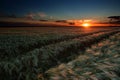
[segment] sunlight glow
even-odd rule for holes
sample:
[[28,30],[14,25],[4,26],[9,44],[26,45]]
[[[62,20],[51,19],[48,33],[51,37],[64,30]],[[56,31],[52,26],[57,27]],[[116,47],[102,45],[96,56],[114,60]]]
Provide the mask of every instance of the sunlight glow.
[[82,26],[87,28],[91,26],[90,25],[89,23],[83,23]]

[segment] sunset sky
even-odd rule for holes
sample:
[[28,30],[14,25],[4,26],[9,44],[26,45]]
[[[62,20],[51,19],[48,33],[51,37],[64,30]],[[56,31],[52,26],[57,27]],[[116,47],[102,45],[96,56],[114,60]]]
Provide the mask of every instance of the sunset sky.
[[0,10],[1,14],[4,13],[10,14],[14,14],[18,16],[33,15],[31,16],[38,15],[35,17],[39,18],[37,16],[46,18],[47,16],[47,18],[62,19],[88,19],[105,20],[103,19],[109,16],[118,15],[120,15],[120,0],[0,0]]

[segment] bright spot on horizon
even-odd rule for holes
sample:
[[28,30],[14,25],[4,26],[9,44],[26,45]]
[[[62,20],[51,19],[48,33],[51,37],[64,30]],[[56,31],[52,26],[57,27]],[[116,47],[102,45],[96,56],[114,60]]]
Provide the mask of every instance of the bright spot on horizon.
[[82,26],[87,28],[91,26],[90,25],[89,23],[83,23]]

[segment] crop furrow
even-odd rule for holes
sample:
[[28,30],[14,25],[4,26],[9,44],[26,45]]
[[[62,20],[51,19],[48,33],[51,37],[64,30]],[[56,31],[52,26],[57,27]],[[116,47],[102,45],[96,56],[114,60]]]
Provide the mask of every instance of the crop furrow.
[[[83,37],[98,33],[107,31],[105,29],[104,31],[100,31],[88,33],[84,33],[76,35],[66,35],[55,38],[48,39],[44,38],[46,39],[39,39],[35,41],[30,41],[29,43],[29,39],[27,44],[25,40],[22,45],[21,43],[15,44],[17,45],[15,48],[14,44],[16,43],[11,42],[11,45],[9,46],[6,45],[5,47],[7,48],[0,48],[0,54],[1,54],[0,58],[1,60],[5,60],[9,57],[13,57],[12,58],[19,56],[17,55],[22,55],[26,54],[26,53],[31,51],[35,49],[36,48],[40,48],[44,46],[46,46],[52,44],[58,43],[71,40],[71,39],[75,39],[81,37]],[[8,44],[10,43],[5,43]]]
[[[66,64],[65,62],[65,64],[61,64],[58,66],[54,68],[52,68],[46,71],[45,74],[46,76],[44,77],[45,79],[46,80],[55,80],[56,76],[58,80],[64,80],[73,79],[84,80],[82,79],[86,80],[88,79],[92,80],[96,79],[97,80],[101,79],[102,80],[112,80],[114,79],[119,80],[120,76],[119,77],[120,71],[120,57],[119,53],[120,51],[119,47],[120,49],[119,43],[120,45],[120,39],[119,35],[120,37],[120,32],[114,35],[109,37],[109,40],[108,38],[103,41],[101,41],[98,43],[89,48],[85,51],[83,55],[80,55],[75,59],[71,61]],[[44,76],[42,76],[40,76],[42,77],[38,77],[41,78]],[[68,76],[71,75],[72,77]],[[77,76],[79,77],[76,77]]]
[[[8,80],[15,80],[19,78],[20,79],[25,79],[29,77],[29,80],[36,79],[36,74],[41,73],[43,73],[50,68],[64,62],[67,62],[73,59],[78,55],[80,54],[76,54],[80,51],[84,51],[86,47],[89,47],[95,43],[97,43],[102,40],[109,37],[110,36],[119,32],[120,31],[110,31],[108,32],[104,32],[98,33],[81,38],[81,37],[77,39],[75,39],[68,41],[64,41],[59,43],[53,44],[37,49],[34,50],[29,52],[25,55],[20,56],[15,59],[8,61],[1,61],[0,64],[0,69],[2,73],[5,76],[11,78]],[[14,75],[15,77],[12,76]]]

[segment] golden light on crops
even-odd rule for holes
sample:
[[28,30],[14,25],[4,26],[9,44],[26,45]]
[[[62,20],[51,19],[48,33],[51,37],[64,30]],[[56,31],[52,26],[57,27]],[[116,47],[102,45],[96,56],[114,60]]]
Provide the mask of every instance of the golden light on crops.
[[83,23],[82,26],[87,28],[91,26],[90,25],[89,23]]

